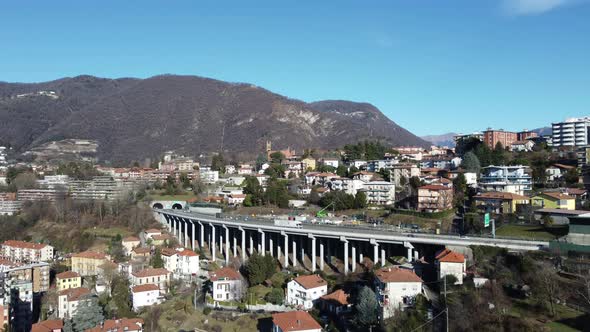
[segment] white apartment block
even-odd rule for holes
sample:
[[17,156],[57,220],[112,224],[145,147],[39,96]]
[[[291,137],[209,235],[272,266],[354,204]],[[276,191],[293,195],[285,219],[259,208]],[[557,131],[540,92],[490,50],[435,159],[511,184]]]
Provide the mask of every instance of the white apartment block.
[[202,182],[209,184],[215,183],[219,181],[219,173],[218,171],[208,170],[201,170],[200,173],[200,178]]
[[244,282],[239,272],[229,267],[226,267],[212,272],[210,272],[210,280],[212,283],[212,296],[214,301],[225,301],[240,300],[242,297],[245,290]]
[[160,291],[158,285],[154,284],[145,284],[131,287],[132,300],[133,306],[133,310],[137,311],[143,307],[145,307],[161,303],[163,301],[163,297],[161,296]]
[[395,201],[395,187],[394,183],[385,181],[370,181],[365,183],[361,191],[365,192],[367,199],[367,203],[370,205],[392,205]]
[[532,178],[529,174],[529,168],[521,165],[509,166],[495,166],[491,165],[483,168],[482,174],[480,178],[479,185],[483,191],[488,191],[507,192],[520,195],[524,195],[532,190]]
[[80,302],[84,300],[84,297],[90,294],[90,290],[86,288],[79,287],[77,288],[72,288],[64,290],[58,293],[58,317],[63,319],[66,318],[72,318],[75,314]]
[[294,306],[300,309],[307,310],[311,309],[316,301],[322,296],[327,294],[327,282],[318,275],[307,275],[303,276],[300,276],[290,281],[287,285],[286,303]]
[[394,316],[396,311],[402,311],[409,306],[413,306],[417,295],[421,294],[423,281],[412,271],[408,269],[387,267],[376,271],[376,280],[375,291],[382,308],[381,319],[384,320]]
[[575,118],[567,118],[564,122],[552,123],[552,148],[567,147],[576,147],[590,145],[589,138],[590,117],[586,116],[587,117]]
[[54,249],[52,246],[45,244],[41,244],[12,240],[7,240],[2,245],[1,256],[6,259],[17,262],[26,262],[30,263],[43,262],[47,262],[52,260],[54,255]]

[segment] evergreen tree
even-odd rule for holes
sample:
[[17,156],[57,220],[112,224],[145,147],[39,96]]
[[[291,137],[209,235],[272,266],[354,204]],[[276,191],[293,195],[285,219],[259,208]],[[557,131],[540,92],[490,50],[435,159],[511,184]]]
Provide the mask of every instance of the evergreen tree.
[[161,254],[159,247],[158,249],[157,247],[153,256],[150,261],[150,265],[154,268],[162,268],[164,267],[164,263]]
[[284,159],[285,161],[285,155],[281,152],[279,151],[278,151],[271,153],[270,156],[269,155],[271,163],[276,164],[281,164]]
[[252,176],[247,176],[242,184],[244,194],[249,195],[250,197],[250,202],[252,206],[257,206],[262,204],[264,196],[264,191],[257,178]]
[[103,312],[101,307],[99,306],[97,297],[90,295],[82,297],[79,303],[75,314],[72,318],[72,323],[73,331],[77,332],[81,332],[95,327],[99,325],[103,322],[104,318]]
[[244,270],[250,286],[252,286],[260,284],[270,277],[276,272],[277,266],[277,262],[272,256],[268,255],[262,256],[255,252],[249,259],[245,266]]
[[357,298],[357,302],[355,307],[356,311],[356,324],[360,327],[367,327],[378,323],[379,319],[379,309],[380,307],[375,294],[369,287],[365,286],[359,291]]
[[354,208],[357,209],[363,209],[367,207],[367,197],[365,193],[361,191],[358,191],[354,199]]
[[479,159],[475,153],[470,151],[464,155],[461,166],[466,170],[470,172],[474,172],[478,174],[480,173],[481,167]]
[[344,177],[346,177],[348,173],[348,171],[347,167],[343,165],[339,165],[336,170],[336,174],[339,176]]

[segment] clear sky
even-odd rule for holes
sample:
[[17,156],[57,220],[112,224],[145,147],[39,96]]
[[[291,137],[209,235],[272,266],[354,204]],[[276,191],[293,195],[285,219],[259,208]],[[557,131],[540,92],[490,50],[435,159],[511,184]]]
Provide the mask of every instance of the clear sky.
[[33,82],[86,74],[108,77],[146,77],[164,73],[200,75],[229,81],[253,83],[284,95],[306,101],[341,99],[370,102],[399,124],[419,135],[474,131],[491,127],[515,130],[545,126],[566,117],[590,115],[590,0],[408,0],[358,1],[339,0],[207,1],[31,1],[4,1],[0,6],[0,81]]

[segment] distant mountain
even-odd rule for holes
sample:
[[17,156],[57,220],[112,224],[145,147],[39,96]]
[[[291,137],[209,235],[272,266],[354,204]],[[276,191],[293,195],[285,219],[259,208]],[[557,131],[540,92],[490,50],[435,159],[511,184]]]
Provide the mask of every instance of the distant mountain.
[[421,136],[422,139],[431,143],[434,145],[439,146],[443,146],[454,147],[455,145],[454,136],[458,135],[455,133],[445,133],[447,134]]
[[532,129],[531,131],[536,133],[540,136],[547,135],[551,135],[552,133],[552,128],[550,127],[541,127],[543,128]]
[[346,101],[322,101],[311,103],[290,99],[253,85],[231,83],[194,76],[161,75],[145,79],[124,78],[112,79],[82,76],[35,84],[0,83],[0,143],[9,144],[18,152],[24,152],[47,142],[74,138],[95,140],[99,145],[97,152],[99,159],[121,162],[159,157],[165,151],[172,150],[189,155],[221,151],[232,154],[243,153],[255,155],[263,151],[265,141],[270,140],[275,148],[311,148],[328,149],[365,139],[380,140],[393,146],[409,145],[426,146],[430,144],[394,123],[371,104]]

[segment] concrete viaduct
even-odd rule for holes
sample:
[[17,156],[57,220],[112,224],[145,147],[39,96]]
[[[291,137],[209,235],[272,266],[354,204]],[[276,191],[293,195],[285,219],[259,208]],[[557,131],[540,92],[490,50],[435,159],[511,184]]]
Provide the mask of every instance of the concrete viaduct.
[[367,256],[371,258],[373,263],[383,265],[392,252],[405,248],[408,260],[417,259],[419,255],[417,246],[423,247],[442,246],[463,246],[478,245],[499,247],[517,251],[540,250],[548,247],[549,242],[475,237],[468,238],[456,236],[413,233],[404,233],[378,228],[351,226],[304,224],[302,228],[277,226],[270,220],[239,218],[231,219],[173,209],[154,209],[154,215],[178,240],[183,245],[194,250],[208,248],[212,259],[223,258],[227,265],[232,257],[239,257],[243,263],[249,254],[258,253],[263,256],[267,254],[277,258],[285,268],[289,266],[307,268],[311,271],[324,270],[324,264],[331,264],[331,256],[341,257],[343,264],[343,274],[356,271],[357,265]]

